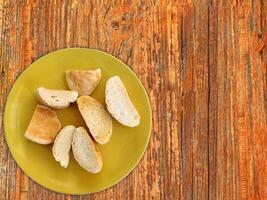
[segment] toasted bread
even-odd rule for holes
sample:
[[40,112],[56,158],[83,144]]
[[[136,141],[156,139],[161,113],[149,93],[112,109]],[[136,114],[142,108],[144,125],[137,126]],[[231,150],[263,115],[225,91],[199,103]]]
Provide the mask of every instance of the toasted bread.
[[75,102],[78,96],[78,93],[74,91],[62,90],[57,90],[47,89],[43,87],[39,87],[41,88],[37,88],[37,96],[40,102],[43,104],[52,108],[58,109],[62,109],[68,107],[70,104],[71,103]]
[[112,119],[110,115],[106,110],[104,106],[96,100],[91,97],[87,96],[83,95],[85,96],[80,96],[77,100],[77,104],[81,114],[87,125],[91,134],[97,143],[104,144],[108,142],[111,136],[112,132]]
[[126,126],[131,127],[135,127],[139,125],[140,121],[140,116],[129,97],[128,93],[123,83],[119,77],[118,76],[114,76],[114,77],[109,78],[106,84],[105,95],[105,101],[109,112],[117,121]]
[[79,164],[80,166],[86,170],[91,173],[97,173],[101,171],[103,164],[102,158],[100,152],[97,150],[93,141],[90,137],[87,132],[83,127],[78,127],[75,131],[73,135],[72,143],[72,147],[73,153],[75,159]]
[[56,161],[60,162],[60,165],[66,169],[69,163],[69,152],[71,148],[73,134],[76,129],[74,126],[70,125],[69,125],[62,128],[56,137],[56,138],[53,145],[52,152],[54,157]]
[[68,85],[71,90],[77,91],[80,96],[83,95],[88,95],[92,94],[96,87],[97,87],[101,80],[101,70],[99,69],[95,69],[97,70],[71,70],[66,72],[66,80]]
[[25,137],[30,140],[36,143],[43,144],[49,144],[53,142],[57,134],[61,127],[61,124],[57,116],[55,111],[47,107],[41,105],[37,105],[30,122],[27,129],[25,133]]

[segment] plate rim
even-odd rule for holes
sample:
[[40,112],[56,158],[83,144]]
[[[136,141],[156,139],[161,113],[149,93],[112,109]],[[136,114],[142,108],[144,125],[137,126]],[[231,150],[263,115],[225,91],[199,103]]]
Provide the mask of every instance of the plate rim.
[[[12,158],[15,162],[17,167],[19,167],[23,173],[29,177],[30,179],[44,188],[48,190],[50,190],[57,193],[71,195],[80,195],[95,194],[106,190],[118,184],[123,180],[129,176],[137,166],[143,158],[146,151],[151,138],[152,126],[153,121],[152,118],[152,112],[150,99],[148,95],[147,91],[143,84],[135,72],[124,62],[118,58],[113,55],[101,50],[92,48],[78,47],[72,47],[68,48],[63,48],[55,50],[56,51],[49,52],[37,58],[32,62],[15,78],[14,82],[10,88],[6,99],[3,114],[3,122],[4,138],[6,142],[8,149],[12,156]],[[149,111],[149,129],[148,133],[149,135],[145,144],[144,150],[140,156],[133,165],[128,172],[119,179],[113,183],[109,184],[105,187],[101,189],[97,190],[93,192],[70,192],[55,190],[52,188],[43,184],[36,180],[22,169],[11,149],[10,142],[7,138],[6,134],[7,126],[7,116],[6,111],[9,103],[10,95],[14,86],[19,79],[21,79],[22,75],[29,69],[33,67],[32,64],[33,64],[41,59],[52,54],[57,53],[62,51],[71,50],[83,50],[96,51],[111,57],[116,60],[123,64],[123,66],[133,74],[138,81],[142,88],[145,94],[146,99],[147,99]]]

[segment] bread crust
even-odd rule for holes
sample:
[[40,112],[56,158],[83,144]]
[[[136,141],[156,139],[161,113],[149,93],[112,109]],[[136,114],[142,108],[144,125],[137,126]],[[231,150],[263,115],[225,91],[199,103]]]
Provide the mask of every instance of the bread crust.
[[97,70],[74,70],[66,71],[66,79],[68,86],[71,90],[77,91],[80,96],[83,95],[91,95],[96,88],[99,84],[101,80],[101,70],[99,69],[95,69]]
[[30,122],[25,133],[25,137],[30,140],[36,143],[41,144],[49,144],[53,142],[58,132],[61,128],[61,124],[57,116],[55,111],[45,106],[39,105],[37,105]]

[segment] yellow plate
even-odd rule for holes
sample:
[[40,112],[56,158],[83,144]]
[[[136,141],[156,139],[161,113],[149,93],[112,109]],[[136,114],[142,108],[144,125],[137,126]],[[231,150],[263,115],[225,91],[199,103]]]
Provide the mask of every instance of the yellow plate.
[[[97,50],[81,48],[71,48],[56,51],[42,57],[30,65],[18,78],[9,94],[5,108],[4,121],[5,134],[7,143],[12,154],[17,163],[26,174],[39,184],[54,191],[69,194],[85,194],[97,192],[105,189],[117,183],[129,174],[137,164],[141,158],[145,150],[149,140],[151,129],[151,110],[148,97],[143,86],[133,71],[122,62],[116,58],[106,53]],[[62,168],[54,159],[52,153],[52,145],[40,145],[29,141],[24,138],[24,133],[30,120],[37,103],[35,92],[38,87],[42,86],[53,89],[68,89],[65,80],[65,71],[72,69],[95,69],[100,67],[102,71],[102,79],[100,84],[95,91],[92,96],[104,104],[104,96],[105,84],[108,78],[115,75],[119,75],[126,87],[130,97],[137,109],[141,117],[141,122],[139,126],[135,128],[129,128],[120,124],[113,118],[113,131],[111,139],[106,145],[97,145],[102,153],[103,161],[103,170],[98,174],[90,174],[80,167],[71,154],[69,165],[67,169]],[[69,108],[56,111],[61,122],[64,125],[72,124],[76,126],[82,126],[86,127],[75,104],[72,104]]]

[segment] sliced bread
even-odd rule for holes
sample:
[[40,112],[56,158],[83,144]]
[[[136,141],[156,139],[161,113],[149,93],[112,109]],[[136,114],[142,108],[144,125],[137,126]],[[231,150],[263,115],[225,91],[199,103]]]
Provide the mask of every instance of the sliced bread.
[[43,144],[49,144],[53,142],[58,132],[61,128],[61,124],[57,116],[55,111],[47,107],[41,105],[37,105],[30,122],[24,136],[28,139],[36,143]]
[[69,163],[69,152],[71,148],[73,134],[76,129],[74,126],[70,125],[69,125],[62,128],[56,137],[56,138],[53,145],[52,152],[55,159],[55,160],[59,162],[62,167],[67,168],[67,167]]
[[140,117],[137,111],[129,97],[128,93],[123,83],[119,77],[118,76],[114,76],[114,77],[109,78],[106,84],[105,95],[105,99],[107,107],[107,108],[110,113],[117,121],[126,126],[131,127],[135,127],[139,125],[140,121]]
[[97,142],[101,144],[104,144],[108,142],[111,136],[112,132],[112,119],[110,115],[106,110],[104,106],[96,100],[91,97],[87,96],[83,95],[85,96],[80,96],[77,100],[77,104],[81,114],[87,125],[91,134],[96,141]]
[[71,103],[75,102],[78,96],[78,93],[74,91],[62,90],[57,90],[47,89],[43,87],[39,87],[41,88],[37,88],[37,96],[40,102],[45,105],[56,109],[62,109],[68,107],[70,104]]
[[103,164],[102,158],[100,152],[97,150],[93,141],[90,137],[87,132],[83,127],[78,127],[75,131],[73,135],[72,144],[72,149],[75,160],[79,163],[80,166],[86,170],[91,173],[97,173],[101,171]]
[[66,72],[66,80],[68,85],[71,90],[77,91],[80,96],[83,95],[89,95],[93,93],[93,92],[100,82],[101,78],[101,71],[99,68],[95,70],[71,70]]

